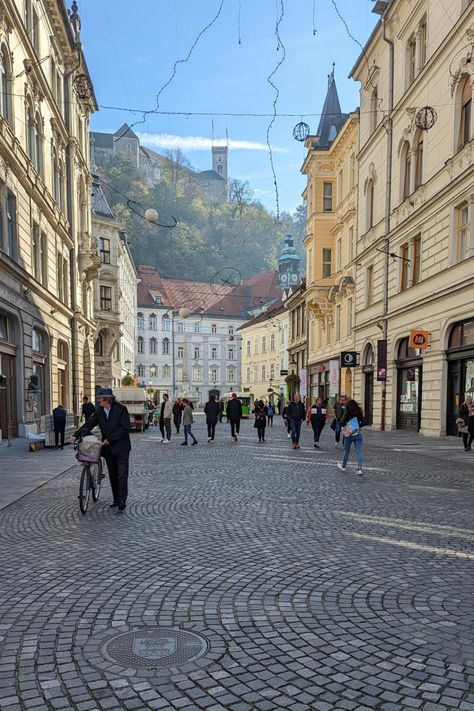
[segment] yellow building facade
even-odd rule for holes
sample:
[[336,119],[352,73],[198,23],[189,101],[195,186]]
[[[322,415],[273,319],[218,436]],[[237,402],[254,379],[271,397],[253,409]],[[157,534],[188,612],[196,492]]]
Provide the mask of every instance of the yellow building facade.
[[304,193],[307,205],[306,244],[306,291],[305,296],[307,319],[307,363],[308,395],[313,402],[317,396],[332,402],[338,393],[353,394],[353,367],[341,367],[341,352],[354,352],[354,332],[356,271],[355,254],[357,215],[357,165],[359,114],[355,112],[348,115],[341,112],[334,76],[330,74],[328,90],[317,134],[308,136],[306,143],[308,152],[301,171],[307,176],[307,186]]
[[[355,233],[356,237],[355,350],[360,353],[361,367],[355,370],[354,393],[368,413],[372,413],[374,428],[415,430],[431,436],[456,433],[455,421],[459,404],[474,387],[474,228],[474,114],[472,110],[474,30],[474,2],[451,0],[449,14],[441,2],[394,0],[374,6],[381,17],[352,71],[352,78],[360,82],[360,136],[358,156],[358,210]],[[414,328],[428,332],[428,349],[410,348],[409,337]]]
[[245,394],[249,395],[252,408],[254,401],[259,399],[276,404],[279,396],[284,397],[286,392],[286,385],[285,381],[288,357],[288,314],[279,299],[263,313],[241,326],[238,330],[242,338],[241,381],[242,388]]

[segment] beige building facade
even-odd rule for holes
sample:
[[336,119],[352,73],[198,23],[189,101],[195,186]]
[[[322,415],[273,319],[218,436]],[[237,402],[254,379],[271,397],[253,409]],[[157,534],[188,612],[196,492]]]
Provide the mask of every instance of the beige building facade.
[[307,363],[308,395],[313,402],[317,396],[332,403],[340,392],[352,396],[354,368],[343,366],[340,353],[355,351],[354,331],[356,271],[355,253],[357,210],[357,163],[359,115],[356,111],[348,115],[341,112],[333,73],[329,78],[328,91],[317,134],[306,139],[307,155],[301,170],[307,177],[307,186],[303,195],[307,202],[306,249],[306,265]]
[[[360,354],[361,366],[355,370],[354,394],[372,414],[375,428],[414,430],[432,436],[454,433],[458,405],[474,387],[474,211],[474,114],[472,110],[474,30],[474,3],[461,0],[450,1],[448,14],[443,4],[426,0],[377,2],[375,8],[382,16],[351,73],[360,84],[360,141],[358,157],[358,189],[355,348]],[[410,349],[409,336],[414,328],[428,332],[429,344],[427,350]]]
[[22,435],[59,403],[77,413],[82,394],[90,394],[93,388],[93,356],[94,334],[92,281],[97,266],[90,234],[90,182],[88,136],[89,116],[97,109],[80,42],[80,21],[74,10],[69,17],[63,3],[58,0],[5,0],[0,7],[0,60],[1,66],[0,119],[0,373],[4,376],[0,390],[0,428],[5,436]]

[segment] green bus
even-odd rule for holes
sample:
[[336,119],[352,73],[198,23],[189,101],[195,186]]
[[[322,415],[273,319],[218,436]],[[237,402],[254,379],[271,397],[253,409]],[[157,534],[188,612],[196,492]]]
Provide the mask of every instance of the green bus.
[[[242,418],[249,418],[250,412],[251,400],[249,395],[242,394],[236,391],[235,391],[239,400],[241,401],[242,405]],[[224,401],[225,405],[226,410],[228,400],[230,400],[232,396],[232,391],[221,396]]]

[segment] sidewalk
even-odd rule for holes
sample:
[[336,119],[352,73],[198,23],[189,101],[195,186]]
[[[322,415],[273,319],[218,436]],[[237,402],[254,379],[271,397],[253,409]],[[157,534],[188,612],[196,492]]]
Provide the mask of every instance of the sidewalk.
[[34,490],[64,471],[74,466],[76,462],[74,456],[72,445],[65,445],[64,451],[47,448],[34,452],[28,451],[28,444],[26,439],[17,438],[11,441],[13,446],[9,447],[5,439],[0,447],[0,510],[20,498]]
[[462,437],[427,437],[417,433],[403,431],[399,430],[382,432],[364,428],[363,433],[365,443],[369,448],[374,447],[402,452],[408,452],[429,457],[448,462],[452,464],[459,463],[470,465],[474,468],[474,450],[468,453],[464,452]]

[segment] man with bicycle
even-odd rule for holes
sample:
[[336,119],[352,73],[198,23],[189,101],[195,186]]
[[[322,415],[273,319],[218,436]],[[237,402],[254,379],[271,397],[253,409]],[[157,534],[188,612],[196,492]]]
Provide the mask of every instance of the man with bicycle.
[[109,506],[118,508],[119,513],[125,510],[128,491],[129,457],[131,448],[130,435],[130,420],[127,408],[116,400],[111,388],[100,388],[97,397],[99,407],[95,413],[90,416],[82,427],[75,432],[74,438],[88,434],[98,425],[102,435],[102,454],[107,464],[113,497],[113,503]]

